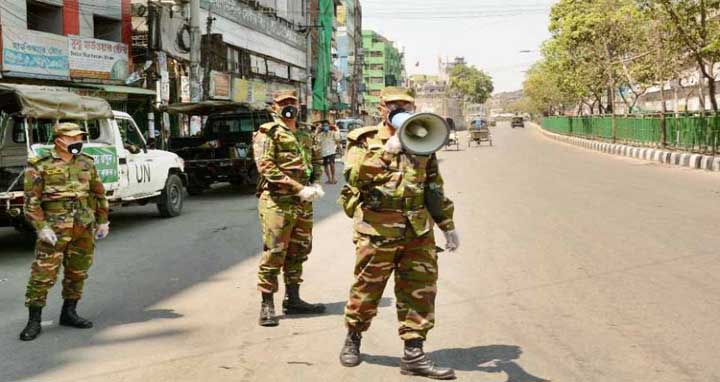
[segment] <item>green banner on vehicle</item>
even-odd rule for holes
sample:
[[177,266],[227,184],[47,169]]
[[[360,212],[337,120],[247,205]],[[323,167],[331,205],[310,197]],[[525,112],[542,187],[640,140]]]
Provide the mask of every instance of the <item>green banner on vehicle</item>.
[[[118,166],[118,155],[115,147],[84,147],[82,152],[93,157],[97,171],[101,179],[104,184],[115,183],[119,181]],[[38,155],[43,155],[49,152],[53,147],[40,147],[35,149]]]

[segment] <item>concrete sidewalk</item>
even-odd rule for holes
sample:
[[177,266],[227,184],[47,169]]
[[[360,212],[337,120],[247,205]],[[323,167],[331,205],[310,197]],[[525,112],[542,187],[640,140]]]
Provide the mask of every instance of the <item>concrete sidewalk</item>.
[[657,162],[668,165],[698,169],[709,171],[720,172],[720,157],[676,151],[643,147],[639,147],[621,144],[614,144],[605,142],[558,134],[547,131],[537,124],[533,124],[547,137],[558,141],[613,155],[633,158],[643,160]]

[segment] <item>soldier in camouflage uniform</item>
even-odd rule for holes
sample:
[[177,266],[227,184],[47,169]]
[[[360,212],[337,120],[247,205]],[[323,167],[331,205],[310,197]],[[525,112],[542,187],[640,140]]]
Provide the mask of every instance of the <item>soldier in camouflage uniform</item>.
[[60,319],[60,325],[86,329],[94,327],[92,322],[79,316],[75,308],[82,295],[84,282],[92,262],[96,238],[104,238],[109,232],[108,212],[109,208],[103,185],[95,168],[93,158],[81,153],[84,133],[77,124],[64,123],[54,126],[55,148],[49,153],[30,159],[25,174],[25,217],[37,231],[38,238],[35,251],[36,258],[31,269],[31,275],[27,288],[25,303],[29,310],[29,319],[27,325],[20,335],[20,340],[29,341],[35,339],[41,332],[41,312],[46,303],[48,291],[55,284],[61,264],[64,269],[64,274],[62,295],[64,302]]
[[440,379],[451,379],[455,377],[453,369],[436,367],[423,351],[422,346],[429,330],[433,329],[438,264],[433,228],[435,222],[445,234],[448,250],[455,251],[460,244],[453,223],[453,203],[443,195],[443,182],[435,155],[423,156],[404,153],[394,128],[388,121],[388,115],[399,108],[412,113],[415,101],[408,90],[390,87],[382,90],[380,110],[384,120],[380,125],[354,130],[348,136],[349,143],[344,174],[348,183],[346,188],[357,192],[359,202],[356,207],[346,208],[347,213],[353,212],[356,252],[355,279],[345,311],[345,318],[348,334],[340,356],[341,365],[350,367],[360,364],[360,349],[361,333],[368,330],[388,280],[394,271],[397,316],[400,323],[399,334],[405,344],[404,355],[401,361],[401,373]]
[[278,291],[278,275],[282,269],[285,286],[285,296],[283,302],[283,313],[288,314],[324,313],[325,307],[319,304],[309,304],[300,298],[299,291],[304,263],[307,259],[312,247],[313,208],[312,202],[325,195],[318,183],[322,175],[322,163],[319,151],[314,145],[311,132],[297,125],[298,100],[294,91],[284,91],[275,95],[273,109],[274,121],[261,126],[254,138],[254,153],[259,175],[258,190],[259,204],[258,208],[263,235],[263,251],[258,274],[258,288],[262,295],[261,309],[259,321],[260,326],[277,326],[279,322],[275,315],[273,295]]

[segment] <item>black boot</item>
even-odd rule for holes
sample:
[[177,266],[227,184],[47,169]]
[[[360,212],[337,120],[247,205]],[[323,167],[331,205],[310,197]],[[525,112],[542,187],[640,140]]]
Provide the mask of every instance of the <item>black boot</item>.
[[275,315],[274,301],[272,293],[262,293],[262,299],[260,315],[259,320],[259,326],[270,327],[278,326],[279,324],[277,317]]
[[41,324],[41,319],[42,307],[29,307],[29,315],[28,322],[26,326],[19,336],[21,341],[31,341],[38,337],[42,331]]
[[362,336],[360,332],[348,331],[343,348],[342,349],[339,358],[342,365],[346,367],[353,367],[359,365],[361,361],[360,356],[360,348],[361,340]]
[[59,325],[72,327],[82,329],[88,329],[93,327],[93,323],[90,321],[78,315],[76,311],[78,300],[70,300],[68,299],[64,301],[59,322]]
[[423,351],[423,340],[419,339],[405,341],[404,355],[401,360],[401,374],[406,375],[421,376],[433,379],[448,380],[456,378],[454,370],[450,368],[442,368],[435,365]]
[[319,314],[325,312],[325,306],[321,304],[311,304],[304,301],[300,298],[299,291],[299,287],[298,283],[293,285],[286,285],[286,293],[283,302],[283,313],[288,315],[297,314]]

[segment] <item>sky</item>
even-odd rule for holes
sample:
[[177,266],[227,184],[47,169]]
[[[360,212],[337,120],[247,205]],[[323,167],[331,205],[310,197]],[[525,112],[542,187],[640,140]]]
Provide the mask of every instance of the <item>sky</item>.
[[550,8],[557,0],[361,0],[363,12],[363,29],[373,30],[395,42],[399,48],[404,49],[408,74],[438,74],[438,58],[453,60],[456,56],[464,57],[468,63],[481,69],[493,77],[496,92],[512,91],[521,89],[525,74],[529,67],[541,57],[539,50],[542,42],[550,37],[548,30]]

